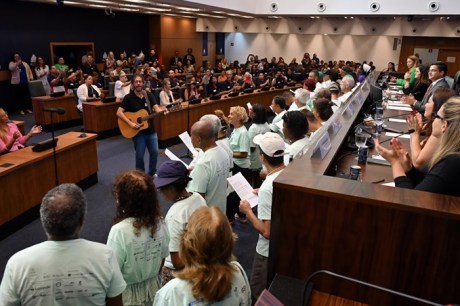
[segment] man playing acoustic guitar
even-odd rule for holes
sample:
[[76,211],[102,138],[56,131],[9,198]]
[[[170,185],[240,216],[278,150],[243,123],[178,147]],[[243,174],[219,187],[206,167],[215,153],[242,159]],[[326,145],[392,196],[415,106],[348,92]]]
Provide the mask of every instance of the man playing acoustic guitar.
[[[144,158],[146,148],[150,154],[149,163],[149,167],[148,174],[152,176],[156,173],[156,169],[158,152],[158,140],[153,121],[153,115],[163,111],[157,100],[152,93],[143,90],[144,80],[142,75],[135,75],[133,78],[133,88],[135,89],[125,96],[120,106],[117,111],[117,115],[119,118],[119,124],[123,135],[122,125],[131,130],[133,136],[133,140],[136,153],[136,168],[145,172]],[[139,120],[130,120],[129,113],[137,113],[135,112],[143,113],[147,115]]]

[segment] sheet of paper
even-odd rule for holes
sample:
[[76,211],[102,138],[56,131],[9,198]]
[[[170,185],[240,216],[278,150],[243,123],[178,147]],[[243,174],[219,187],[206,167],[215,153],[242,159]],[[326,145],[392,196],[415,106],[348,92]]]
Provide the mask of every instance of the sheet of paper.
[[197,150],[193,147],[192,143],[191,138],[187,131],[186,131],[179,135],[179,137],[189,150],[194,156],[197,154]]
[[391,182],[387,183],[380,184],[384,186],[395,187],[395,183],[394,182]]
[[380,155],[372,155],[372,158],[375,159],[382,160],[386,160]]
[[406,105],[402,102],[397,100],[391,100],[393,101],[388,101],[388,105],[391,106],[404,106]]
[[251,110],[252,109],[252,105],[249,101],[247,104],[248,110]]
[[229,183],[233,188],[241,199],[243,200],[247,200],[250,204],[252,208],[256,206],[258,203],[258,197],[257,195],[253,193],[253,188],[240,172],[238,172],[238,173],[227,179]]
[[406,123],[406,120],[405,119],[393,118],[391,118],[387,119],[391,122]]
[[189,165],[188,165],[183,161],[179,158],[172,152],[168,149],[165,149],[165,154],[169,159],[170,157],[170,160],[180,161],[181,162],[188,168]]
[[399,133],[388,132],[387,131],[385,135],[389,137],[396,137],[401,138],[410,139],[410,134],[403,134],[403,135]]
[[412,111],[412,108],[411,107],[407,107],[393,106],[388,106],[387,109],[392,110],[407,111]]

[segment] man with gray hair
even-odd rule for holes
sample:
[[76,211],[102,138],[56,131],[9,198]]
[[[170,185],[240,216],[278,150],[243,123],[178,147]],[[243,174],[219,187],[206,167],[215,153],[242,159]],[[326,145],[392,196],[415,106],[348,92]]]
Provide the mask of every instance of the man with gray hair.
[[[190,175],[192,179],[189,184],[187,189],[201,194],[205,199],[208,206],[217,206],[224,214],[226,211],[227,187],[227,181],[232,163],[232,159],[224,149],[216,144],[217,133],[221,126],[220,121],[216,115],[209,115],[208,117],[202,118],[191,127],[191,140],[195,148],[201,149],[202,153],[197,159],[194,167]],[[218,125],[216,120],[212,116],[219,120]]]
[[40,209],[40,218],[48,240],[21,251],[12,256],[7,263],[0,289],[0,305],[122,305],[122,293],[126,286],[115,256],[110,248],[105,245],[79,238],[86,212],[86,199],[81,189],[74,184],[63,184],[52,189],[44,196]]
[[290,107],[288,111],[292,111],[301,110],[307,108],[307,103],[310,99],[310,94],[307,90],[302,88],[298,88],[294,93],[294,102]]
[[350,97],[352,93],[352,89],[353,89],[355,85],[355,81],[351,75],[345,75],[342,79],[341,84],[340,82],[340,87],[342,94],[337,100],[336,105],[337,103],[337,107],[340,107],[341,104],[346,102],[349,97]]

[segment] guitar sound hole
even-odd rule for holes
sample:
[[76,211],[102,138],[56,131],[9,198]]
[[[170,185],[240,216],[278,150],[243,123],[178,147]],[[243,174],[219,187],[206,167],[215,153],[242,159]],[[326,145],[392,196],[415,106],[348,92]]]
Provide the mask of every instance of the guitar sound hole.
[[143,122],[142,118],[140,117],[138,118],[137,119],[137,123],[140,124]]

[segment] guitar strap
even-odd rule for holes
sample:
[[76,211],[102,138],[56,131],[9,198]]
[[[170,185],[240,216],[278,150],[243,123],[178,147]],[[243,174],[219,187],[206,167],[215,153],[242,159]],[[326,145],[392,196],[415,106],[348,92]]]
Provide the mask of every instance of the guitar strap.
[[[148,109],[149,115],[153,113],[153,112],[150,100],[148,96],[148,95],[147,91],[143,90],[143,94],[147,103],[146,102]],[[150,123],[148,124],[153,126],[153,118],[152,118],[147,121]]]

